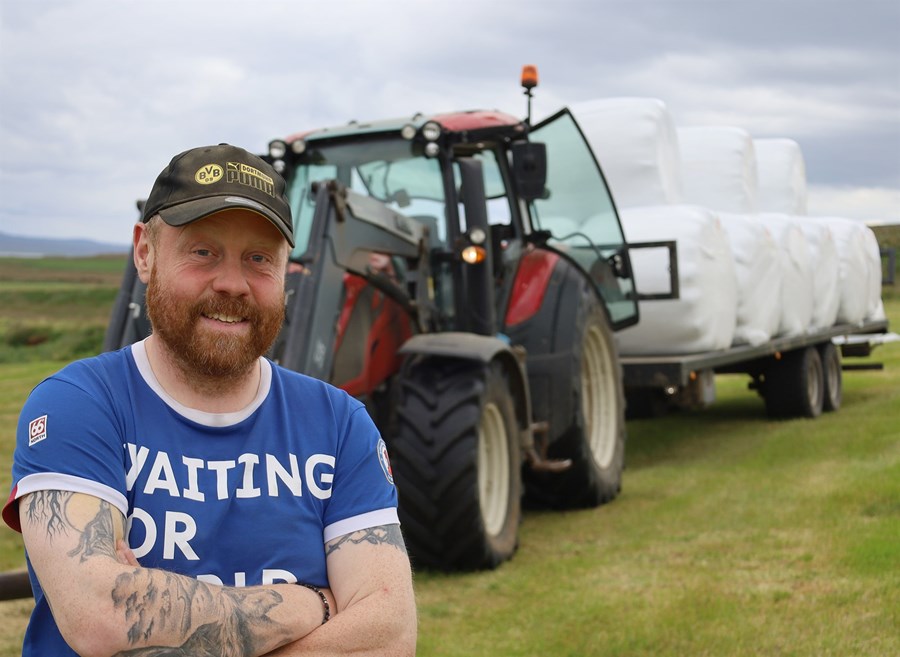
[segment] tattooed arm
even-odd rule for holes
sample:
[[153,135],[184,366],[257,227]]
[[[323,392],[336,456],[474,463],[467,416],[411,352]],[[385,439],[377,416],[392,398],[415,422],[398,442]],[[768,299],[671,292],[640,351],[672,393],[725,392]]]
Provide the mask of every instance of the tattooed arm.
[[403,657],[415,655],[417,631],[415,604],[410,566],[399,525],[384,525],[352,533],[332,540],[326,546],[329,583],[337,605],[337,614],[306,637],[272,653],[273,657],[298,657],[304,655],[329,656],[350,654],[371,657]]
[[124,537],[124,518],[120,511],[106,502],[89,495],[49,490],[24,495],[19,504],[23,538],[32,564],[63,637],[79,655],[102,656],[215,655],[225,657],[248,657],[261,655],[304,636],[321,624],[322,606],[317,594],[303,587],[286,584],[240,588],[213,586],[188,577],[156,569],[141,568],[116,552],[117,542]]

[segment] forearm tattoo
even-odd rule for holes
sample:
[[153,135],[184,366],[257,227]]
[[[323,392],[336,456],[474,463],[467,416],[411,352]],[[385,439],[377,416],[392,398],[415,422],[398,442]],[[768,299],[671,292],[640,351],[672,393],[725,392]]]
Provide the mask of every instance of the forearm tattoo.
[[[118,653],[123,657],[191,656],[242,657],[259,654],[289,641],[292,637],[291,629],[272,620],[268,615],[271,610],[284,602],[283,595],[271,589],[214,587],[193,578],[155,569],[136,568],[117,577],[110,595],[114,608],[125,616],[128,644],[180,643],[179,647],[159,646],[132,649]],[[80,529],[71,523],[65,509],[74,494],[63,491],[39,491],[30,495],[25,513],[30,523],[45,527],[50,541],[63,534],[78,533],[78,545],[66,554],[81,563],[98,556],[117,560],[115,549],[115,527],[118,510],[105,501],[100,501],[97,513]],[[198,618],[217,619],[195,627]]]
[[369,528],[345,535],[327,545],[326,550],[326,556],[329,556],[345,545],[350,544],[355,545],[366,543],[373,545],[379,545],[386,544],[395,547],[406,554],[406,548],[399,525],[392,524]]
[[[167,655],[241,657],[257,653],[276,639],[282,644],[291,638],[285,627],[269,619],[268,612],[283,602],[283,598],[278,592],[265,589],[238,589],[214,587],[191,578],[158,571],[136,569],[130,573],[119,575],[112,595],[115,608],[123,610],[128,624],[129,643],[152,642],[154,633],[164,633],[183,642],[179,647],[158,646],[134,649],[118,653],[123,657],[153,657]],[[214,617],[220,620],[194,627],[194,612],[206,617]]]

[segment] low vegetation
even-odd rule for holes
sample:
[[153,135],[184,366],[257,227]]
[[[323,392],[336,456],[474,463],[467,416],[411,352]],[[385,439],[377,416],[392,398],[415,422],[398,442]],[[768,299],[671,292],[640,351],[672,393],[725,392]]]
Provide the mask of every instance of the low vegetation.
[[[761,400],[748,390],[743,377],[721,376],[717,382],[718,402],[708,409],[629,423],[628,463],[621,498],[601,508],[572,512],[528,512],[521,527],[521,545],[515,558],[494,571],[466,574],[417,573],[420,626],[419,655],[441,657],[553,655],[557,657],[694,655],[891,656],[900,652],[900,370],[900,343],[882,346],[864,363],[884,363],[884,368],[845,373],[844,408],[815,420],[769,421]],[[0,261],[0,443],[0,489],[8,491],[17,412],[32,386],[66,361],[98,350],[124,261],[94,260],[49,265],[28,261],[30,279],[23,261]],[[18,654],[31,602],[0,602],[0,657]],[[3,526],[0,530],[0,571],[24,567],[20,537]],[[900,323],[899,288],[885,287],[884,299],[894,330]],[[84,342],[64,343],[66,336],[81,332]],[[10,267],[22,278],[9,278]]]

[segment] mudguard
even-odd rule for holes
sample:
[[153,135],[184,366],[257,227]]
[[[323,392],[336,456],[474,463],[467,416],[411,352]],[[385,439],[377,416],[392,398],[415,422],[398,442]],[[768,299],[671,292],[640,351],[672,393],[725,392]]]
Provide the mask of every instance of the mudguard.
[[414,356],[448,358],[477,361],[486,364],[496,360],[504,366],[509,374],[511,391],[516,402],[516,414],[520,427],[527,435],[523,435],[523,442],[530,444],[531,410],[531,400],[523,358],[520,351],[514,349],[504,340],[498,337],[459,332],[445,332],[439,333],[414,335],[401,346],[400,353],[408,357]]
[[[506,316],[507,321],[519,320],[504,327],[512,343],[524,347],[527,355],[526,361],[534,422],[548,422],[548,439],[551,444],[568,429],[575,411],[575,400],[569,392],[571,379],[581,375],[574,368],[572,356],[576,330],[576,317],[587,296],[597,296],[596,288],[581,269],[564,257],[557,256],[554,252],[539,249],[534,252],[536,260],[529,269],[520,269]],[[524,285],[520,276],[531,277],[528,285]]]

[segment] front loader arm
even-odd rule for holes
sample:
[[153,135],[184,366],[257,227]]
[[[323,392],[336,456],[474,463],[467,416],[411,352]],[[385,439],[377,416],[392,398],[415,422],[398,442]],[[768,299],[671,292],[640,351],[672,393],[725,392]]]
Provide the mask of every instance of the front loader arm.
[[[337,323],[347,299],[344,281],[345,274],[355,274],[403,308],[420,332],[430,320],[431,302],[427,294],[428,258],[428,228],[419,222],[394,211],[372,198],[355,193],[336,181],[314,183],[315,211],[307,251],[291,266],[286,282],[287,302],[285,324],[272,355],[284,366],[329,381],[333,367]],[[401,272],[392,276],[390,262],[398,260],[402,262]]]

